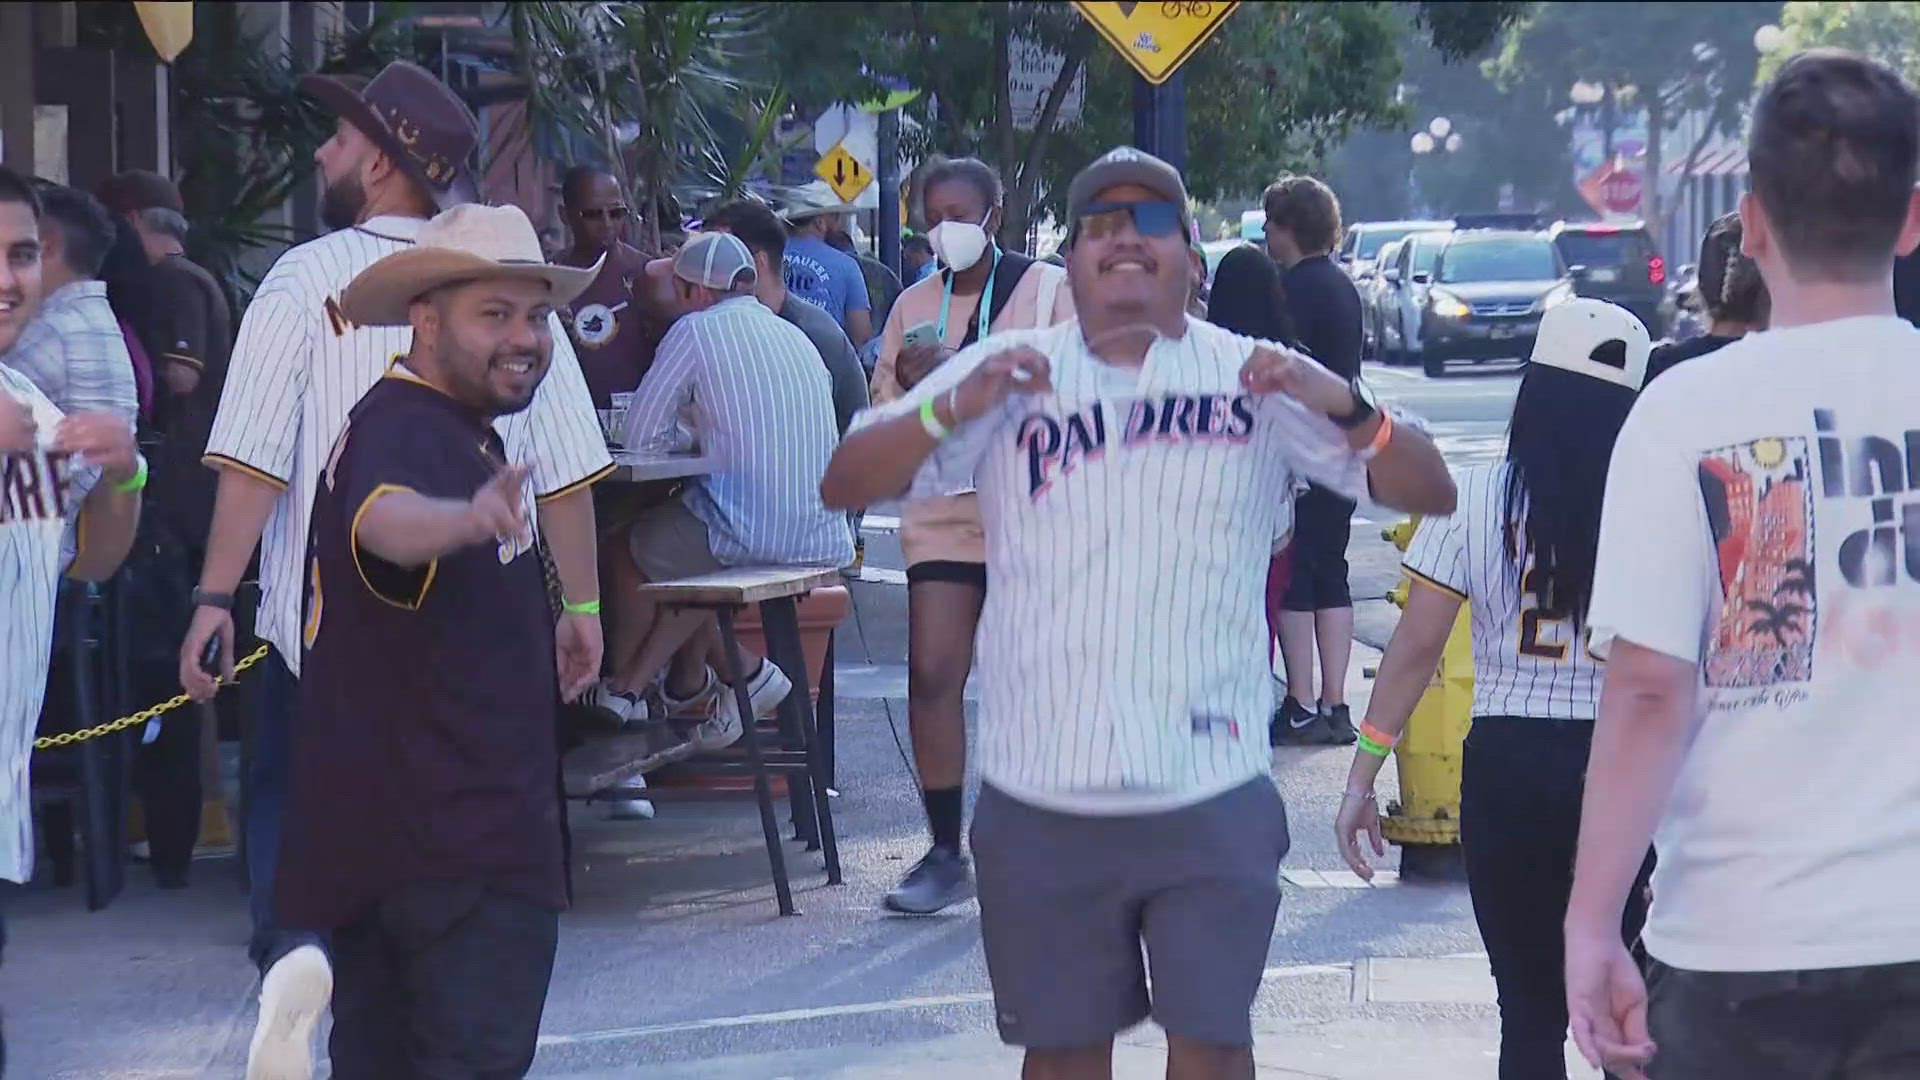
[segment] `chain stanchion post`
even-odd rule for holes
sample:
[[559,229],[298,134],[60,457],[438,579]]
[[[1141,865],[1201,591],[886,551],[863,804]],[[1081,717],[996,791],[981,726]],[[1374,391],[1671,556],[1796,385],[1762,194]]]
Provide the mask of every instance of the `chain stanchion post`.
[[[34,750],[44,750],[73,745],[126,730],[181,707],[193,700],[189,695],[183,693],[147,709],[90,728],[40,737],[34,740]],[[235,677],[264,659],[269,647],[263,644],[236,664]],[[222,688],[232,684],[225,677],[217,677],[216,686]]]

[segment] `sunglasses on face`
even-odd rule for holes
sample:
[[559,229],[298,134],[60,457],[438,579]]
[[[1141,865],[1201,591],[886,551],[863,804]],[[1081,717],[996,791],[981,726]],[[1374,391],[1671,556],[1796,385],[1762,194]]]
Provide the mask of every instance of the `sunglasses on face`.
[[625,221],[631,212],[626,205],[616,205],[605,208],[582,208],[575,211],[583,221],[590,222],[602,220]]
[[1079,216],[1077,232],[1080,239],[1100,240],[1116,235],[1129,220],[1138,234],[1144,237],[1159,238],[1180,233],[1182,229],[1182,208],[1173,202],[1161,201],[1092,203]]

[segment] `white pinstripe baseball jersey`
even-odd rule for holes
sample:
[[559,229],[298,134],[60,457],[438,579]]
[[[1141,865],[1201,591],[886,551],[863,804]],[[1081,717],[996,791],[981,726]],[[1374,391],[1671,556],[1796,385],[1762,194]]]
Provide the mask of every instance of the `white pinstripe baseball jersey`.
[[1423,518],[1403,562],[1418,580],[1469,601],[1475,674],[1473,714],[1477,716],[1516,716],[1568,719],[1594,719],[1604,671],[1603,665],[1588,652],[1585,638],[1567,613],[1544,609],[1533,582],[1523,583],[1522,567],[1506,556],[1504,498],[1509,465],[1503,462],[1466,467],[1456,473],[1458,504],[1453,516]]
[[[59,579],[67,557],[63,540],[84,496],[63,469],[60,457],[41,454],[0,454],[0,596],[6,599],[0,615],[0,763],[6,774],[0,778],[0,879],[24,883],[31,877],[34,851],[28,778],[32,744],[48,677]],[[27,403],[35,415],[43,443],[50,441],[62,415],[25,376],[0,365],[0,394]]]
[[[262,595],[257,630],[297,675],[301,649],[300,620],[307,535],[320,472],[351,409],[411,345],[410,327],[355,327],[341,313],[337,296],[356,275],[379,259],[412,243],[422,219],[383,216],[290,249],[270,268],[242,319],[219,409],[208,442],[206,460],[212,465],[234,467],[283,487],[262,536],[260,567]],[[529,495],[548,499],[601,478],[612,465],[574,350],[556,316],[551,367],[528,410],[497,420],[511,462],[532,465]]]
[[1052,392],[1018,395],[951,435],[918,472],[913,492],[943,492],[970,475],[975,480],[986,537],[989,588],[977,638],[981,692],[979,763],[982,779],[1022,801],[1074,814],[1156,813],[1201,801],[1269,771],[1267,721],[1273,705],[1263,601],[1269,557],[1297,476],[1354,496],[1365,494],[1364,466],[1336,426],[1283,395],[1249,397],[1239,374],[1256,341],[1190,318],[1182,338],[1157,342],[1139,370],[1109,366],[1087,351],[1077,322],[997,335],[956,355],[901,399],[869,414],[870,419],[910,415],[1001,349],[1028,343],[1051,358]]

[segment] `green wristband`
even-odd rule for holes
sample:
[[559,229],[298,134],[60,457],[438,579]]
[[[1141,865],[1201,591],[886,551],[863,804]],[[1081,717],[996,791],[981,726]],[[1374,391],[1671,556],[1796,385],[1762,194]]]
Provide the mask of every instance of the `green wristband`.
[[113,490],[119,494],[132,494],[142,491],[147,484],[149,475],[149,467],[144,455],[136,454],[137,467],[133,476],[126,480],[113,484]]
[[950,430],[938,419],[935,407],[936,398],[930,398],[923,403],[919,411],[919,418],[922,426],[936,442],[942,441],[950,434]]
[[1364,752],[1380,758],[1386,758],[1391,752],[1391,747],[1383,744],[1364,734],[1360,734],[1357,740],[1358,749]]
[[579,603],[562,603],[563,611],[568,614],[583,615],[600,615],[602,610],[601,600],[595,600]]

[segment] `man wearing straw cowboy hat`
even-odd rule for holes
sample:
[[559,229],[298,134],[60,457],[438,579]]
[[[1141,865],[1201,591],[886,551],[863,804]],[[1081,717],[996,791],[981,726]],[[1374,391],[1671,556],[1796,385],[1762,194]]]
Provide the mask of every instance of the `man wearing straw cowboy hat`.
[[[260,548],[258,633],[273,649],[257,678],[243,817],[253,925],[249,954],[264,975],[248,1075],[256,1080],[305,1080],[312,1031],[327,1004],[332,982],[323,942],[276,925],[273,894],[297,713],[309,515],[327,458],[353,406],[411,346],[408,326],[363,325],[346,312],[340,293],[357,274],[385,256],[409,249],[431,215],[473,197],[466,164],[477,142],[477,124],[461,100],[427,71],[396,61],[370,80],[311,75],[301,85],[340,117],[333,137],[314,154],[323,187],[323,215],[334,232],[286,251],[264,277],[242,321],[205,459],[221,475],[189,631],[179,656],[182,684],[198,698],[209,697],[214,687],[199,661],[210,642],[218,642],[222,669],[234,670],[232,604],[257,541]],[[529,466],[528,503],[538,505],[538,524],[568,606],[556,634],[569,689],[590,683],[600,664],[601,645],[591,483],[612,467],[577,359],[556,319],[550,373],[526,410],[500,420],[507,461]]]
[[281,924],[330,935],[336,979],[330,1054],[337,1077],[520,1076],[531,1066],[565,895],[557,772],[554,626],[523,494],[528,467],[509,464],[494,420],[527,410],[552,361],[555,335],[549,315],[589,286],[598,270],[548,265],[531,224],[518,208],[463,205],[421,226],[416,242],[363,270],[343,292],[342,310],[357,326],[412,326],[410,349],[352,410],[320,477],[309,544],[293,787],[276,890]]

